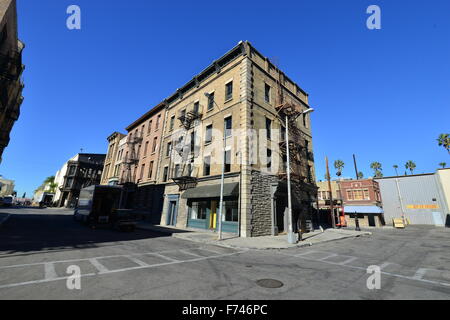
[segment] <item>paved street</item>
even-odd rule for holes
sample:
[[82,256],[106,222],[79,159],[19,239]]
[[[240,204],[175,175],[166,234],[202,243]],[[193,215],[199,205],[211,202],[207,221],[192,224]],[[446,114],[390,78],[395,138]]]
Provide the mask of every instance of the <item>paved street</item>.
[[[425,227],[409,227],[405,230],[372,230],[373,236],[341,240],[337,242],[320,244],[310,247],[279,250],[240,250],[213,245],[196,243],[173,237],[169,234],[144,230],[128,233],[102,229],[92,230],[73,221],[71,211],[56,209],[14,209],[1,209],[0,213],[12,213],[11,217],[0,229],[0,299],[221,299],[450,299],[450,230]],[[368,290],[366,284],[368,276],[366,269],[371,265],[378,265],[382,269],[380,290]],[[74,264],[81,268],[81,290],[67,290],[67,268]],[[282,282],[283,286],[279,288],[264,288],[256,282],[262,279],[274,279]]]

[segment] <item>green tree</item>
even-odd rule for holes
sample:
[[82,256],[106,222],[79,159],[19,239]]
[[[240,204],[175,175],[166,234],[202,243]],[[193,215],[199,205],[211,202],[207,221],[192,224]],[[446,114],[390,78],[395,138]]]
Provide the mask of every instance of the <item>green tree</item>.
[[358,179],[363,179],[364,177],[364,176],[363,172],[359,171],[361,172],[358,172]]
[[438,145],[444,147],[450,155],[450,134],[446,133],[448,134],[440,134],[437,140],[438,141]]
[[398,167],[399,169],[398,165],[393,165],[393,167],[395,170],[397,177],[398,175]]
[[381,163],[377,162],[373,162],[370,164],[370,168],[374,170],[374,176],[378,178],[383,177],[382,171],[382,167]]
[[415,167],[416,169],[416,164],[411,160],[410,160],[405,164],[405,168],[408,170],[410,170],[411,174],[413,174]]
[[440,165],[438,166],[442,166],[440,167],[445,168],[447,164],[445,163],[447,162],[442,162],[438,164]]
[[345,163],[341,160],[337,160],[334,162],[334,166],[337,171],[336,174],[339,178],[342,174],[342,171],[345,165]]

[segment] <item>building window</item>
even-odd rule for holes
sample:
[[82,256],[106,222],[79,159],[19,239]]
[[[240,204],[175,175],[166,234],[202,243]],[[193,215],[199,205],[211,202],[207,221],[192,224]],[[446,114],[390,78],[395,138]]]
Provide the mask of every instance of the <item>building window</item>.
[[179,173],[180,169],[180,165],[178,164],[176,164],[174,168],[174,177],[176,178],[180,176],[180,171]]
[[209,202],[207,201],[202,201],[198,202],[192,202],[189,207],[190,211],[190,219],[197,220],[206,220],[207,214],[208,209],[209,211]]
[[193,110],[195,114],[198,114],[199,112],[199,103],[198,101],[194,103],[194,105]]
[[192,131],[190,135],[190,149],[191,153],[194,153],[195,149],[195,131]]
[[166,157],[169,157],[171,155],[172,147],[172,143],[170,142],[168,143],[167,144],[166,153]]
[[151,161],[149,167],[148,178],[151,179],[152,177],[153,171],[154,161]]
[[268,118],[266,118],[266,125],[267,139],[270,140],[271,138],[271,131],[272,121]]
[[366,200],[370,200],[369,191],[370,190],[367,189],[363,190],[364,195],[364,199]]
[[145,167],[145,164],[142,164],[141,169],[140,175],[139,178],[141,181],[143,179]]
[[347,195],[347,199],[349,200],[353,200],[353,194],[352,190],[348,190],[346,191]]
[[209,176],[210,174],[210,168],[211,156],[207,156],[204,158],[204,162],[203,175],[205,176]]
[[214,93],[210,93],[208,96],[208,102],[207,106],[208,104],[207,110],[209,111],[213,109],[214,107],[214,102],[215,104],[214,100],[215,96],[214,98]]
[[228,83],[225,86],[225,101],[231,100],[232,99],[233,89],[233,83],[232,81]]
[[169,129],[171,132],[174,128],[174,126],[175,116],[173,115],[170,120],[170,124]]
[[71,176],[75,175],[76,167],[74,166],[70,166],[68,175]]
[[145,125],[146,124],[142,125],[141,130],[141,135],[143,138],[144,135]]
[[161,116],[162,115],[158,115],[157,117],[156,124],[156,129],[158,129],[160,124]]
[[272,165],[272,151],[271,149],[267,149],[267,168],[270,172]]
[[231,172],[231,150],[227,150],[226,152],[225,150],[225,165],[224,167],[226,173]]
[[149,134],[151,131],[152,124],[152,120],[150,120],[149,123],[147,133]]
[[137,158],[139,158],[140,154],[141,145],[138,145],[137,152]]
[[184,119],[184,118],[186,114],[186,109],[184,109],[180,111],[180,118],[183,119]]
[[232,132],[232,118],[231,116],[224,119],[225,135],[225,137],[230,137]]
[[146,141],[144,149],[144,156],[146,156],[148,151],[148,149],[149,141]]
[[163,182],[167,182],[168,176],[168,167],[166,167],[168,166],[164,167],[163,174]]
[[271,87],[267,84],[265,84],[265,102],[270,103],[271,99],[270,101],[271,93]]
[[207,126],[206,125],[205,140],[205,144],[211,143],[212,139],[212,124]]
[[157,144],[157,137],[155,137],[153,141],[152,152],[156,152]]
[[232,201],[224,201],[224,208],[225,214],[222,219],[223,221],[232,222],[238,222],[239,215],[238,214],[238,201],[234,200]]
[[304,114],[302,115],[303,119],[303,125],[306,129],[307,127],[307,121],[306,120],[307,114]]

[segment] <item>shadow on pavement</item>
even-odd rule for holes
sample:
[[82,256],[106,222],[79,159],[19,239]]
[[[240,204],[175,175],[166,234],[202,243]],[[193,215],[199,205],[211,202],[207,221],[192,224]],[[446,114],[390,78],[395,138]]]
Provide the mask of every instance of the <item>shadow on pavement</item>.
[[158,231],[152,230],[153,231],[137,229],[132,232],[123,232],[104,227],[95,229],[92,229],[74,220],[72,215],[64,214],[60,214],[53,212],[28,214],[24,213],[16,214],[14,210],[2,210],[2,213],[7,213],[11,214],[10,219],[0,228],[0,256],[21,253],[28,253],[38,251],[61,251],[75,249],[95,248],[108,243],[112,243],[145,239],[164,237],[171,237],[172,233],[188,232],[181,230],[174,230],[170,229]]

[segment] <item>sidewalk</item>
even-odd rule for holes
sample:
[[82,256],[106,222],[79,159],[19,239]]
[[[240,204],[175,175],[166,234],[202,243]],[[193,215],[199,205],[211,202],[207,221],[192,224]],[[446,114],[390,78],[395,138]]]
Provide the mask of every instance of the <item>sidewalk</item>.
[[353,230],[335,229],[327,229],[322,232],[318,230],[303,235],[303,241],[296,244],[289,244],[287,241],[287,235],[270,236],[266,236],[251,238],[247,238],[239,237],[235,234],[223,233],[223,241],[218,241],[218,234],[214,232],[187,228],[185,229],[151,225],[151,224],[140,222],[137,227],[143,229],[160,232],[168,233],[172,233],[172,237],[206,244],[210,244],[240,249],[255,249],[259,250],[270,249],[284,249],[296,247],[311,246],[317,244],[344,239],[370,235],[373,233],[365,231],[359,232]]

